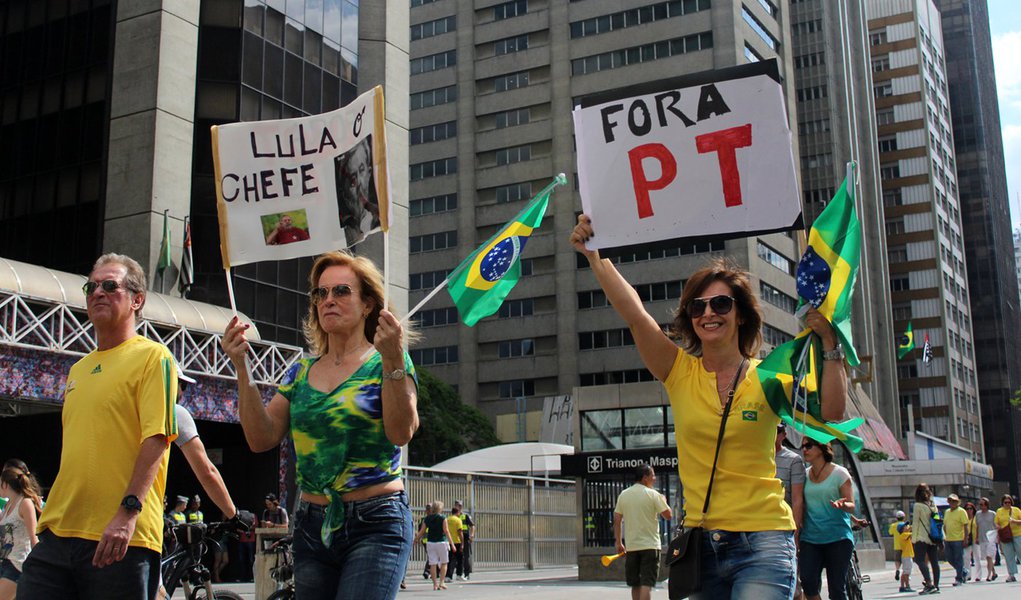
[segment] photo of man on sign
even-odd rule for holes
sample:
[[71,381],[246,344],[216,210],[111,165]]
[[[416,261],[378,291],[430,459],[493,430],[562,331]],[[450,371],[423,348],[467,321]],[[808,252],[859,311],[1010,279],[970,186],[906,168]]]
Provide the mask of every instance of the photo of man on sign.
[[344,229],[348,247],[362,240],[367,233],[380,226],[379,206],[373,174],[372,147],[372,136],[368,135],[349,150],[334,159],[336,172],[337,196],[341,224]]
[[309,240],[310,238],[307,228],[307,217],[304,210],[265,215],[261,219],[267,245],[280,245]]

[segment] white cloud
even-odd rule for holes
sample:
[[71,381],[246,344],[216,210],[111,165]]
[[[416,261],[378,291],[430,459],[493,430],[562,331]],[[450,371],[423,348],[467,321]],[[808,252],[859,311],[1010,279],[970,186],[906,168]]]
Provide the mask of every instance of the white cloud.
[[1005,161],[1012,214],[1012,223],[1016,228],[1021,220],[1021,211],[1017,197],[1021,190],[1021,31],[1012,31],[993,36],[993,48],[996,78]]

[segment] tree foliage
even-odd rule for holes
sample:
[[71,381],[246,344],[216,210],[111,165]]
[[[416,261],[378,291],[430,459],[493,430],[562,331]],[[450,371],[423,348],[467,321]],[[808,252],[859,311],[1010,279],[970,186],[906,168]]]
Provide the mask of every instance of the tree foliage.
[[877,462],[889,460],[889,455],[884,452],[870,449],[863,449],[857,456],[861,462]]
[[409,464],[417,466],[429,466],[467,452],[501,443],[489,419],[476,408],[462,403],[453,387],[438,379],[420,367],[417,371],[419,380],[418,397],[419,428],[409,445]]

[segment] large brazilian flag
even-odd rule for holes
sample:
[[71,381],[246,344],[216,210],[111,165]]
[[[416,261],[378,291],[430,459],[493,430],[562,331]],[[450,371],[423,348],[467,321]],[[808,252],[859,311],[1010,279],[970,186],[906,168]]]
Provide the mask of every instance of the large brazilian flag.
[[454,270],[454,275],[447,285],[447,289],[465,325],[472,326],[481,319],[496,312],[521,277],[520,261],[521,253],[534,230],[541,225],[553,188],[566,182],[566,178],[562,174],[529,202],[527,206],[495,235],[473,253]]
[[[850,319],[852,294],[858,271],[861,242],[861,227],[855,211],[853,198],[846,179],[829,204],[814,222],[808,237],[808,246],[797,268],[797,286],[802,305],[810,304],[831,322],[851,366],[858,366],[859,360],[853,345]],[[827,423],[822,420],[819,393],[822,362],[820,343],[807,327],[791,341],[776,347],[757,367],[758,377],[770,406],[782,420],[812,438],[825,443],[837,438],[856,453],[863,447],[862,439],[848,433],[865,421],[859,418],[841,423]]]
[[909,322],[904,334],[898,338],[898,343],[897,352],[898,360],[902,359],[915,348],[912,326],[911,322]]

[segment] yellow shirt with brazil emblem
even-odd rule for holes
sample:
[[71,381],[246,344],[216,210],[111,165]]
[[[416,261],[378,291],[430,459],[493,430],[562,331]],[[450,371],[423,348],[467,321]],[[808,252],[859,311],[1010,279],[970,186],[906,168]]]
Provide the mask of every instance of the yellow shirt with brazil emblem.
[[[119,508],[132,476],[142,442],[153,435],[166,435],[168,445],[177,436],[177,426],[174,408],[177,392],[177,371],[172,356],[166,347],[141,336],[136,336],[109,350],[91,352],[72,366],[68,375],[62,412],[62,448],[59,470],[38,523],[38,533],[48,529],[56,535],[98,541]],[[129,545],[161,552],[163,525],[162,510],[169,453],[164,451],[154,482],[142,501],[143,506]]]
[[[774,444],[779,417],[769,407],[755,373],[759,360],[750,360],[743,379],[738,383],[723,439],[705,528],[739,532],[782,530],[795,530],[792,511],[785,501],[782,484],[775,476]],[[715,374],[706,371],[700,358],[688,355],[680,348],[665,384],[674,418],[680,480],[684,482],[686,525],[695,526],[702,520],[702,509],[712,467],[723,410],[717,391]]]

